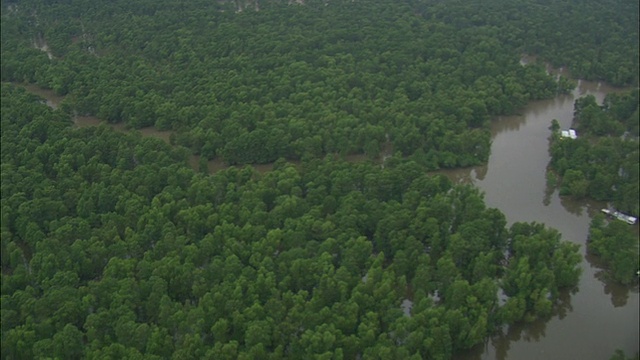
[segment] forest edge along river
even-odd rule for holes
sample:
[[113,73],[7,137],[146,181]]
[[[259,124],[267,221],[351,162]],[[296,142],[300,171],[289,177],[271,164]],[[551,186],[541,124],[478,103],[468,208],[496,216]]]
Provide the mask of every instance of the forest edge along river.
[[[520,221],[543,223],[560,231],[564,239],[581,245],[583,274],[577,292],[562,294],[556,313],[549,319],[543,319],[531,323],[506,326],[497,334],[486,339],[485,344],[474,347],[471,351],[456,355],[456,359],[608,359],[617,348],[632,356],[638,351],[639,296],[637,286],[626,287],[605,281],[602,266],[596,258],[585,253],[590,220],[607,204],[593,201],[579,200],[559,196],[558,191],[547,187],[545,175],[550,158],[548,151],[549,126],[552,119],[557,119],[563,130],[572,126],[574,100],[591,93],[601,104],[606,94],[621,90],[599,83],[579,81],[576,89],[570,94],[557,96],[552,99],[531,102],[520,111],[521,115],[501,117],[493,120],[491,125],[492,137],[491,157],[486,165],[468,168],[438,171],[454,181],[473,184],[484,192],[487,206],[497,208],[504,213],[509,224]],[[33,85],[20,85],[46,99],[49,106],[56,107],[63,98]],[[138,130],[144,135],[159,138],[170,144],[170,132],[146,128]],[[74,117],[74,124],[79,127],[98,125],[102,121],[93,117]],[[213,160],[208,163],[210,173],[227,167],[221,160]],[[271,170],[273,164],[253,165],[260,172]],[[127,131],[123,124],[110,124],[116,131]],[[194,168],[198,168],[199,158],[192,155],[190,162]],[[367,157],[353,156],[346,160],[361,161]]]
[[572,127],[574,102],[577,98],[591,94],[601,103],[607,94],[619,90],[600,83],[579,81],[576,89],[570,95],[560,95],[552,99],[532,102],[522,109],[522,115],[497,118],[492,124],[492,148],[488,164],[471,168],[439,171],[456,182],[471,183],[484,192],[487,206],[501,209],[510,224],[520,221],[543,223],[560,231],[564,239],[581,245],[583,274],[576,293],[563,295],[559,309],[551,319],[505,327],[500,335],[492,337],[469,353],[461,354],[457,359],[608,359],[618,347],[631,356],[638,351],[638,336],[639,299],[637,286],[625,287],[605,280],[601,264],[593,256],[586,254],[586,242],[591,219],[607,203],[560,197],[557,189],[547,187],[545,174],[550,158],[548,151],[551,119],[557,119],[563,130]]

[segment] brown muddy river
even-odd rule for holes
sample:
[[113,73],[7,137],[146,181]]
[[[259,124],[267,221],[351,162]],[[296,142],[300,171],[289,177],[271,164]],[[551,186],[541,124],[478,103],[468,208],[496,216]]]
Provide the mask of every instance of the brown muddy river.
[[487,206],[501,209],[510,224],[517,221],[540,222],[557,229],[562,233],[564,239],[581,245],[583,274],[577,293],[564,295],[564,304],[557,315],[547,321],[540,321],[530,324],[505,327],[502,333],[487,340],[484,345],[478,346],[468,353],[459,355],[456,359],[512,359],[516,360],[537,359],[609,359],[617,348],[624,350],[628,356],[635,355],[639,347],[639,296],[637,287],[623,287],[603,281],[602,270],[594,259],[586,254],[586,241],[591,218],[607,204],[588,201],[577,201],[559,196],[557,191],[546,187],[545,171],[550,159],[548,148],[549,127],[552,119],[557,119],[564,130],[571,127],[573,115],[573,105],[576,98],[592,93],[601,104],[606,94],[617,90],[601,84],[581,81],[572,94],[559,96],[553,99],[533,102],[520,111],[523,115],[499,118],[492,123],[493,140],[490,159],[486,166],[448,171],[444,172],[457,182],[471,183],[484,191]]
[[[552,119],[557,119],[564,130],[571,127],[574,99],[592,93],[600,103],[608,92],[618,91],[601,84],[581,81],[573,94],[559,96],[553,99],[533,102],[521,110],[522,115],[498,118],[492,124],[493,143],[488,164],[480,167],[442,171],[457,182],[472,183],[484,192],[487,206],[501,209],[510,224],[517,221],[540,222],[559,230],[564,239],[581,245],[583,273],[577,294],[563,294],[560,308],[550,320],[504,327],[501,333],[487,339],[485,344],[477,346],[469,352],[455,356],[459,360],[490,360],[565,359],[606,360],[619,348],[631,356],[639,350],[639,296],[637,287],[623,287],[603,281],[602,268],[595,259],[586,255],[586,241],[591,217],[607,204],[558,197],[558,191],[546,187],[545,172],[550,159],[548,152],[549,127]],[[55,107],[62,99],[51,92],[27,84],[27,89],[46,98],[50,106]],[[149,128],[140,130],[144,136],[158,137],[169,143],[170,133]],[[99,120],[90,117],[75,117],[76,126],[98,125]],[[209,172],[214,172],[227,167],[220,160],[208,161]],[[273,164],[254,166],[260,172],[271,170]],[[194,169],[198,168],[199,158],[194,156],[190,161]],[[115,125],[116,130],[125,131],[123,125]]]

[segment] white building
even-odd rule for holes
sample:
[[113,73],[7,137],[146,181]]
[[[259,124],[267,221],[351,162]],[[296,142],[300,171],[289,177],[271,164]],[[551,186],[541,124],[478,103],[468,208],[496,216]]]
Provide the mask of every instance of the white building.
[[574,129],[571,129],[567,130],[562,130],[561,133],[561,137],[566,138],[577,139],[577,135]]

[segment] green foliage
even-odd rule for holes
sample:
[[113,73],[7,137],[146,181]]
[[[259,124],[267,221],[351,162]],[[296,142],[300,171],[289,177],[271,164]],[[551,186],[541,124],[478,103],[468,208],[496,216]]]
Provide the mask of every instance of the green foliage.
[[638,239],[633,229],[630,229],[626,223],[619,221],[614,221],[607,223],[602,215],[598,215],[592,222],[590,228],[588,250],[594,254],[599,256],[610,268],[610,275],[614,280],[623,284],[631,284],[637,282],[637,272],[640,268],[638,243]]
[[[639,178],[638,161],[639,157],[637,137],[632,136],[637,133],[638,89],[624,93],[608,95],[603,106],[597,105],[594,97],[590,95],[576,100],[575,107],[575,119],[578,123],[579,139],[571,140],[554,137],[552,141],[550,151],[552,155],[551,168],[561,178],[560,191],[561,195],[572,195],[579,198],[588,197],[602,201],[612,201],[617,209],[638,216]],[[626,130],[626,135],[620,137]]]
[[579,170],[568,169],[564,174],[562,185],[560,192],[561,195],[566,195],[570,194],[578,198],[582,198],[586,196],[589,183],[585,178],[584,174]]
[[[189,1],[179,5],[169,1],[113,1],[97,4],[87,0],[45,2],[26,0],[13,12],[3,3],[2,32],[2,80],[34,83],[68,96],[67,110],[136,128],[154,126],[160,130],[176,130],[175,142],[208,158],[219,157],[229,164],[268,163],[282,157],[291,160],[321,158],[327,154],[362,154],[377,160],[382,150],[391,148],[406,156],[415,156],[434,169],[483,164],[488,159],[490,139],[488,123],[491,116],[514,113],[531,99],[549,98],[574,86],[565,77],[555,81],[541,65],[519,65],[521,53],[535,54],[559,67],[567,65],[576,77],[607,80],[618,85],[637,83],[637,1],[591,1],[581,5],[565,0],[541,6],[531,1],[492,0],[481,4],[455,0],[443,3],[380,0],[371,2],[337,1],[328,6],[322,1],[307,1],[304,6],[292,6],[284,1]],[[33,47],[33,42],[49,46],[53,59]]]
[[[560,241],[558,233],[536,225],[520,224],[507,231],[505,218],[498,210],[485,208],[481,194],[474,188],[453,184],[443,176],[426,176],[425,169],[408,160],[388,163],[385,168],[369,163],[352,164],[329,157],[295,165],[279,162],[270,173],[260,174],[249,168],[230,168],[210,176],[191,170],[180,152],[161,141],[113,131],[107,127],[72,128],[66,114],[52,110],[20,88],[2,84],[2,289],[2,358],[214,358],[218,359],[295,358],[421,358],[448,359],[456,352],[477,345],[498,326],[528,317],[549,315],[559,287],[573,286],[577,281],[579,256],[576,248]],[[511,297],[504,307],[498,304],[499,283]],[[409,317],[403,313],[403,302],[414,302]],[[506,249],[510,249],[511,265],[504,266]]]
[[561,75],[558,79],[558,92],[561,93],[571,93],[572,90],[576,88],[577,84],[576,82]]
[[[629,116],[629,114],[625,114],[624,104],[617,100],[620,98],[614,94],[608,96],[607,105],[602,107],[598,105],[593,95],[589,95],[576,100],[574,108],[575,119],[579,125],[578,129],[585,133],[601,136],[607,135],[616,136],[622,135],[625,131],[624,122],[628,118],[620,116]],[[626,97],[633,98],[631,91]],[[637,90],[636,91],[635,99],[637,100]],[[635,105],[637,109],[637,101]]]
[[[559,288],[576,286],[579,275],[577,247],[560,241],[560,234],[537,224],[516,224],[508,231],[502,213],[486,207],[478,190],[424,174],[426,170],[480,164],[489,158],[491,116],[514,113],[531,99],[549,98],[574,86],[564,78],[554,81],[540,64],[521,66],[518,61],[521,53],[536,54],[556,66],[567,65],[576,76],[625,84],[637,83],[637,1],[603,1],[580,4],[560,0],[544,7],[530,1],[465,2],[307,1],[304,6],[254,1],[52,1],[2,2],[1,81],[34,83],[67,97],[55,112],[19,88],[2,84],[1,242],[2,246],[2,358],[84,358],[217,359],[314,358],[449,359],[457,351],[471,348],[500,325],[550,315]],[[564,193],[614,200],[619,208],[638,214],[637,143],[610,138],[599,142],[602,148],[591,152],[589,141],[559,142],[551,148]],[[637,92],[609,97],[601,109],[588,97],[576,106],[581,134],[607,135],[638,134]],[[196,174],[187,166],[184,153],[160,141],[112,131],[107,126],[71,129],[71,114],[93,115],[109,122],[174,131],[171,141],[201,156]],[[208,160],[217,157],[230,164],[274,163],[274,170],[262,175],[249,168],[231,168],[207,177]],[[606,227],[593,247],[621,264],[613,273],[625,277],[632,257],[606,253]],[[372,163],[349,164],[330,155],[364,154],[373,161],[394,151],[382,168]],[[406,300],[414,303],[408,317],[401,309]],[[507,298],[505,305],[497,303],[500,287]],[[278,159],[303,160],[297,167]],[[49,47],[50,54],[32,47]]]
[[551,314],[553,300],[557,297],[559,288],[571,288],[577,286],[581,272],[578,266],[581,260],[578,250],[578,245],[565,242],[561,242],[560,235],[556,230],[546,228],[541,224],[515,223],[511,228],[509,238],[509,264],[503,282],[504,293],[509,297],[501,315],[509,321],[517,321],[522,320],[531,321],[540,316],[547,316]]
[[616,85],[637,84],[638,78],[638,32],[637,25],[638,3],[633,1],[590,1],[577,3],[571,1],[541,2],[497,0],[479,3],[457,0],[435,5],[421,4],[420,9],[424,17],[434,17],[459,28],[472,29],[479,27],[496,27],[502,30],[502,41],[519,45],[524,53],[535,55],[557,68],[564,66],[568,67],[573,77],[590,80],[601,79]]

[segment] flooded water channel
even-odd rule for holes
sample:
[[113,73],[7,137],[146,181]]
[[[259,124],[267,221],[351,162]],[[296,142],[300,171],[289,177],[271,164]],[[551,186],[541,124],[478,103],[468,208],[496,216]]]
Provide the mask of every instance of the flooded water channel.
[[[586,254],[586,241],[591,217],[608,204],[586,201],[577,201],[559,196],[557,190],[546,188],[545,172],[550,159],[548,148],[549,127],[552,119],[557,119],[564,130],[571,127],[575,99],[592,93],[600,103],[609,92],[618,91],[603,84],[580,81],[572,94],[559,96],[553,99],[533,102],[521,110],[521,115],[498,118],[492,122],[493,143],[488,165],[442,172],[457,182],[474,184],[484,192],[487,206],[501,209],[510,224],[517,221],[540,222],[559,230],[564,239],[581,245],[583,274],[576,294],[562,294],[560,308],[550,320],[505,327],[502,331],[468,353],[457,355],[458,360],[494,359],[498,360],[511,359],[519,360],[536,359],[608,359],[618,347],[631,356],[639,350],[639,296],[637,287],[622,287],[604,280],[602,266],[594,259]],[[46,98],[50,106],[54,107],[63,99],[50,92],[31,85],[25,88]],[[150,128],[139,130],[146,136],[158,137],[169,143],[170,132],[161,132]],[[76,126],[96,125],[100,120],[90,117],[75,117]],[[226,167],[220,160],[208,162],[209,171],[214,172]],[[273,164],[255,166],[258,171],[269,171]],[[190,161],[197,170],[200,158],[194,156]],[[114,125],[117,131],[125,131],[124,125]]]
[[489,162],[484,166],[443,172],[457,182],[474,184],[484,192],[487,206],[500,209],[505,215],[509,224],[520,221],[543,223],[560,231],[564,239],[581,245],[583,273],[577,294],[564,294],[561,308],[551,320],[506,327],[502,333],[487,340],[485,344],[477,347],[470,352],[457,357],[458,360],[483,359],[514,359],[518,360],[535,359],[608,359],[618,347],[633,356],[639,349],[639,296],[637,287],[624,287],[604,281],[602,266],[593,257],[586,255],[586,241],[590,222],[593,216],[608,204],[589,201],[578,201],[559,196],[557,190],[547,188],[545,174],[550,158],[548,151],[551,119],[557,119],[564,130],[572,126],[574,100],[592,93],[601,104],[606,94],[617,90],[601,84],[581,81],[572,94],[559,96],[553,99],[533,102],[521,110],[522,115],[499,118],[492,123],[493,140]]
[[[120,132],[139,131],[143,137],[153,137],[162,140],[168,144],[171,144],[171,137],[172,131],[160,131],[153,127],[148,127],[135,130],[129,129],[122,123],[109,123],[108,125],[115,130]],[[33,84],[15,84],[45,99],[47,105],[54,109],[56,109],[64,99],[64,96],[58,96],[51,90],[42,88]],[[72,119],[75,126],[78,127],[97,126],[105,122],[96,117],[90,116],[80,116],[76,115]],[[222,159],[219,158],[207,161],[208,171],[212,174],[216,172],[230,167]],[[263,173],[272,170],[274,165],[272,162],[268,164],[256,164],[250,165],[259,172]],[[200,156],[196,155],[191,155],[189,159],[189,163],[194,170],[198,171],[200,166]]]

